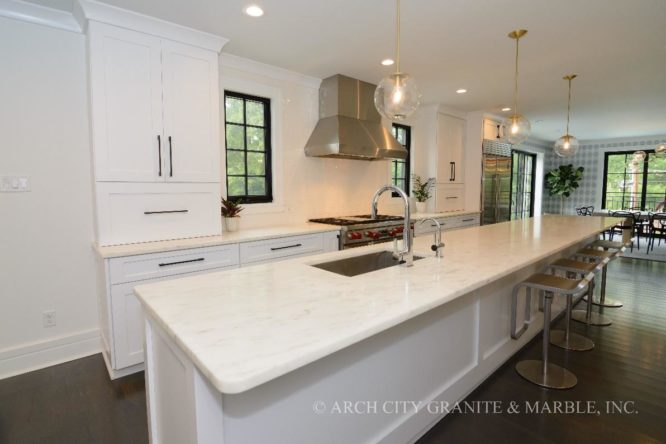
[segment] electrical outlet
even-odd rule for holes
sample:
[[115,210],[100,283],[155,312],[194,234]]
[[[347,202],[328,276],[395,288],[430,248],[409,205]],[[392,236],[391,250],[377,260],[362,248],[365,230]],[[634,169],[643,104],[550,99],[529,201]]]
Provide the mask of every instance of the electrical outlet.
[[42,313],[43,319],[43,326],[44,328],[53,327],[56,325],[56,311],[54,310],[48,310],[50,311],[45,311]]

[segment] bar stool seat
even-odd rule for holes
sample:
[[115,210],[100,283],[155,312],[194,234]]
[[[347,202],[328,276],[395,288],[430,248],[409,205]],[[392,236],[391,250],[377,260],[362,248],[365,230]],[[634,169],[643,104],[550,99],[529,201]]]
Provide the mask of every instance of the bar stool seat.
[[[567,350],[580,351],[587,351],[593,349],[595,344],[592,340],[582,335],[571,332],[571,316],[573,309],[573,295],[567,294],[565,318],[565,330],[553,330],[551,333],[551,344]],[[565,258],[561,258],[550,264],[549,268],[566,272],[569,275],[579,275],[583,277],[588,274],[596,271],[600,266],[589,262],[583,262]],[[591,282],[590,286],[594,285]]]
[[[577,383],[577,378],[572,372],[558,365],[549,362],[551,310],[552,300],[555,294],[562,295],[578,295],[585,291],[595,274],[591,272],[582,279],[577,280],[565,278],[549,274],[537,273],[520,283],[514,288],[513,297],[512,337],[517,338],[525,331],[524,326],[516,337],[514,333],[515,325],[515,313],[517,294],[519,289],[525,286],[527,290],[535,289],[544,291],[543,335],[542,360],[525,360],[517,363],[515,369],[521,377],[537,385],[548,388],[561,389],[573,388]],[[526,301],[526,314],[529,313],[529,303]],[[527,294],[528,302],[531,295],[529,291]]]
[[[602,281],[599,299],[593,296],[592,304],[599,306],[613,308],[618,308],[623,306],[622,302],[614,298],[606,297],[606,279],[607,271],[605,268],[602,272]],[[628,245],[627,243],[618,242],[601,240],[597,240],[588,246],[590,248],[602,248],[605,250],[612,250],[613,256],[611,259],[614,259],[623,253]],[[587,297],[585,297],[585,301],[587,302]]]
[[[594,304],[594,291],[588,292],[588,298],[583,298],[588,304],[588,309],[584,310],[574,310],[572,314],[572,319],[577,322],[584,323],[588,325],[599,326],[608,326],[612,324],[612,320],[608,317],[600,313],[592,311],[589,302],[589,297],[593,301],[591,305],[598,305],[602,307],[606,307],[605,292],[605,282],[607,270],[606,265],[602,269],[601,297],[598,304]],[[606,264],[616,256],[617,251],[612,252],[608,251],[602,251],[587,246],[573,255],[579,257],[586,259],[591,260],[597,263],[602,262]],[[623,305],[616,301],[609,301],[614,303],[608,307],[618,307]]]

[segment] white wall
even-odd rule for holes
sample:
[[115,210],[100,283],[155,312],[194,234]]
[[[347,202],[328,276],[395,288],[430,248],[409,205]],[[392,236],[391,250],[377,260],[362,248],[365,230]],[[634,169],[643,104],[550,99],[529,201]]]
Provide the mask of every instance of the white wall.
[[[221,90],[228,89],[271,98],[274,117],[273,133],[274,189],[276,205],[246,205],[246,210],[242,213],[241,226],[246,228],[301,223],[310,218],[368,213],[373,193],[381,186],[389,182],[389,161],[368,161],[305,157],[304,147],[318,119],[318,82],[310,78],[258,63],[223,54],[220,62]],[[387,192],[378,207],[383,212],[399,209],[398,203]],[[413,126],[413,149],[418,153],[418,125],[410,121]],[[222,183],[222,194],[226,195],[226,184]]]
[[[27,193],[0,193],[0,378],[33,367],[95,352],[99,349],[98,324],[96,306],[94,257],[91,245],[93,237],[91,178],[87,108],[85,52],[83,35],[0,17],[0,58],[3,67],[0,71],[0,174],[30,176],[32,191]],[[56,310],[57,326],[42,328],[43,310]]]

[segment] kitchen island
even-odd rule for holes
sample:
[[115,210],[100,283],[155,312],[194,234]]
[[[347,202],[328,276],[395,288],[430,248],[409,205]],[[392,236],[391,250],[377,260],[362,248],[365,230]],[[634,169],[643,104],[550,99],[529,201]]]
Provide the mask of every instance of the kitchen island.
[[[390,243],[139,286],[135,290],[145,311],[146,374],[151,442],[248,443],[318,443],[413,442],[447,412],[430,406],[459,401],[540,331],[540,313],[534,308],[531,325],[518,341],[510,338],[511,291],[514,285],[558,258],[569,255],[619,220],[600,217],[544,216],[537,218],[464,229],[442,236],[446,245],[442,259],[430,252],[431,236],[415,238],[415,254],[426,256],[411,267],[396,266],[348,278],[311,265],[390,248]],[[561,311],[564,303],[556,299],[553,316]]]

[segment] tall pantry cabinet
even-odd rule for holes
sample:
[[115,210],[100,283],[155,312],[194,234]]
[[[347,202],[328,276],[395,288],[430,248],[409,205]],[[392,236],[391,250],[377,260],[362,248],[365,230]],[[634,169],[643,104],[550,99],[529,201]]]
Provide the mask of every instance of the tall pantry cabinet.
[[96,208],[97,241],[100,246],[220,234],[221,228],[220,209],[220,154],[218,54],[225,42],[222,38],[127,12],[117,16],[119,10],[94,2],[81,1],[87,20],[90,101]]

